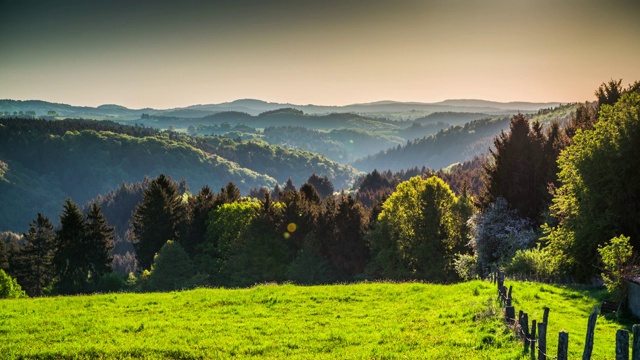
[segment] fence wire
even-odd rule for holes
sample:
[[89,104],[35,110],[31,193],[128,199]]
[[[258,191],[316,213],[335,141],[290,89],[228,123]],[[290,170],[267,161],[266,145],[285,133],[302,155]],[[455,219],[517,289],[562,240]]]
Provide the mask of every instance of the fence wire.
[[[541,352],[538,343],[538,339],[533,339],[529,338],[520,325],[519,320],[512,318],[504,318],[507,320],[513,322],[513,329],[516,334],[520,336],[523,341],[527,341],[531,346],[535,344],[536,352],[539,353]],[[556,356],[551,356],[545,352],[541,353],[548,359],[556,360],[559,358]],[[531,347],[529,351],[534,351]]]

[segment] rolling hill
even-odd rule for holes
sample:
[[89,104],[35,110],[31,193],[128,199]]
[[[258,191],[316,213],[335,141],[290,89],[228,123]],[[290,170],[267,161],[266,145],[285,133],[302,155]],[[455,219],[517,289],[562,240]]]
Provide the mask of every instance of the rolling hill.
[[284,148],[262,142],[238,142],[228,138],[208,137],[193,138],[183,134],[162,132],[152,129],[128,126],[106,121],[101,122],[76,120],[56,121],[20,119],[0,119],[0,197],[3,201],[0,207],[0,230],[24,231],[38,211],[54,218],[66,196],[81,204],[101,193],[105,193],[124,182],[134,182],[163,173],[179,181],[183,179],[196,191],[206,184],[216,191],[231,181],[246,194],[249,189],[263,186],[272,187],[278,182],[283,184],[290,176],[296,184],[303,184],[312,173],[328,176],[336,188],[348,188],[359,173],[355,169],[335,162],[317,154]]
[[435,112],[469,112],[484,113],[494,115],[536,111],[540,109],[554,107],[560,104],[556,102],[540,103],[518,102],[505,103],[480,100],[447,100],[435,103],[383,101],[368,103],[339,106],[303,105],[267,102],[254,99],[243,99],[225,103],[192,105],[180,108],[168,109],[130,109],[116,105],[104,105],[96,107],[68,105],[37,100],[15,100],[5,99],[0,101],[0,115],[8,113],[18,115],[20,111],[24,112],[31,111],[35,112],[37,116],[46,116],[49,111],[55,111],[57,116],[107,119],[120,120],[135,120],[140,118],[142,114],[161,115],[172,117],[197,118],[221,112],[227,112],[231,111],[248,113],[255,116],[265,112],[286,108],[291,108],[310,114],[353,113],[367,115],[383,116],[398,113],[406,113],[405,117],[413,119]]

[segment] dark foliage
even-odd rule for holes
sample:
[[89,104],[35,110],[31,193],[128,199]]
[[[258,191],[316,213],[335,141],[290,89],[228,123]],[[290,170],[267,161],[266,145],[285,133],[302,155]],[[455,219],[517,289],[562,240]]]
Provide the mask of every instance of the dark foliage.
[[49,286],[54,277],[55,272],[54,263],[54,254],[56,249],[55,238],[55,234],[53,230],[53,225],[48,218],[39,213],[36,219],[31,222],[28,233],[24,234],[25,240],[25,244],[19,253],[13,254],[16,258],[15,266],[12,266],[12,272],[17,278],[18,282],[23,288],[29,296],[39,296],[43,294],[43,289]]
[[484,181],[486,191],[482,194],[480,203],[484,210],[499,197],[503,198],[523,216],[539,224],[543,221],[543,213],[547,211],[551,198],[549,187],[557,184],[556,165],[555,160],[563,146],[563,142],[559,138],[560,134],[557,126],[552,126],[547,134],[543,133],[542,125],[537,122],[530,126],[528,121],[521,113],[514,116],[511,120],[509,133],[502,132],[494,141],[494,148],[490,150],[490,160],[484,167],[485,176]]
[[181,200],[181,195],[178,191],[178,185],[171,179],[162,174],[150,182],[149,187],[144,191],[142,203],[137,206],[133,216],[133,238],[139,266],[144,269],[149,269],[153,261],[154,256],[167,241],[180,239],[178,232],[181,226],[181,222],[184,218],[184,209]]

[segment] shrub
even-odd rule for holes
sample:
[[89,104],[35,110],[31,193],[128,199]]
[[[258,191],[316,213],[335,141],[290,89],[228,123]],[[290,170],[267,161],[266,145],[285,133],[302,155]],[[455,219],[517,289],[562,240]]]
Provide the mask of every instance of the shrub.
[[633,276],[637,274],[638,268],[635,260],[633,256],[633,249],[630,243],[630,238],[622,235],[611,239],[605,246],[598,246],[598,252],[601,258],[603,274],[602,275],[605,285],[608,291],[616,301],[621,301],[624,296],[623,278],[629,276]]
[[478,277],[478,267],[477,256],[468,254],[461,254],[459,253],[455,255],[454,264],[454,268],[456,272],[461,279],[465,281],[472,280]]
[[557,262],[549,250],[538,247],[536,248],[521,250],[517,250],[514,256],[508,264],[505,269],[508,275],[539,281],[550,281],[559,275],[558,270]]
[[471,240],[469,244],[474,250],[478,257],[478,265],[481,272],[486,273],[504,266],[510,262],[517,250],[526,249],[537,239],[537,235],[533,229],[530,220],[518,216],[517,210],[512,209],[504,198],[498,198],[495,203],[490,204],[486,212],[475,215],[469,220],[472,230]]
[[111,272],[101,276],[96,287],[96,291],[104,293],[112,292],[116,292],[124,290],[127,286],[125,280],[122,276],[115,272]]
[[147,290],[154,291],[165,291],[180,290],[187,287],[189,280],[195,275],[192,263],[187,253],[180,244],[169,239],[162,247],[154,259],[151,272],[149,275],[147,283]]
[[17,282],[17,280],[6,274],[4,270],[0,269],[0,299],[13,298],[20,298],[27,297],[25,293]]

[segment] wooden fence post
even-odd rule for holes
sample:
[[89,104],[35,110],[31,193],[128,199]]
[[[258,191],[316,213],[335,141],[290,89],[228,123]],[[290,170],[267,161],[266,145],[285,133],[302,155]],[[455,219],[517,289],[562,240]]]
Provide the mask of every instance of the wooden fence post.
[[530,343],[531,353],[530,351],[531,356],[531,360],[535,360],[536,356],[536,331],[537,327],[536,324],[536,320],[532,320],[531,334]]
[[512,324],[515,322],[515,308],[512,306],[507,306],[505,309],[505,319],[507,323]]
[[622,329],[618,329],[616,336],[616,360],[629,360],[629,334],[628,330]]
[[546,360],[546,323],[538,323],[538,360]]
[[590,360],[593,348],[594,342],[594,333],[596,322],[598,312],[598,308],[594,306],[594,309],[592,313],[589,317],[586,337],[582,360]]
[[634,325],[633,326],[633,336],[632,355],[632,360],[640,360],[640,324],[636,324]]
[[523,313],[522,322],[522,328],[524,343],[524,349],[525,353],[528,351],[530,343],[529,342],[529,334],[528,319],[528,315],[527,313]]
[[542,322],[548,325],[549,310],[550,310],[549,308],[545,306],[543,309],[543,318]]
[[558,343],[557,356],[557,360],[568,360],[568,351],[569,335],[567,332],[563,331],[559,333]]

